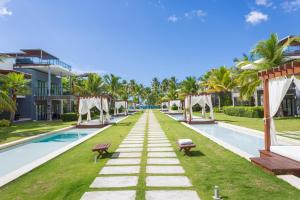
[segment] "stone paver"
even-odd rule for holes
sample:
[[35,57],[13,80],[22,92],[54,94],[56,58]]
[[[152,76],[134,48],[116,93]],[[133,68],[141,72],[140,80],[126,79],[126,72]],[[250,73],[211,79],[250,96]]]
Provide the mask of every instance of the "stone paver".
[[142,144],[145,142],[143,141],[124,141],[120,144]]
[[176,164],[180,164],[179,160],[176,158],[148,158],[147,160],[147,164],[155,164],[166,165],[170,164],[171,165]]
[[149,152],[148,155],[148,157],[163,157],[161,158],[168,157],[177,157],[175,153],[176,152]]
[[143,151],[143,148],[135,147],[137,148],[119,148],[115,151],[118,152],[139,152]]
[[133,147],[143,147],[143,144],[122,144],[118,146],[121,147],[128,147],[132,148]]
[[87,192],[82,196],[81,200],[135,200],[136,196],[136,191],[132,190],[128,190],[126,191],[101,191]]
[[172,145],[169,143],[157,143],[153,144],[148,144],[148,147],[169,147]]
[[113,158],[128,158],[141,157],[141,152],[137,152],[131,153],[132,152],[126,153],[121,153],[117,152],[113,154],[112,157]]
[[146,168],[146,172],[150,174],[180,174],[185,173],[184,169],[180,166],[147,166]]
[[198,196],[197,192],[190,190],[165,190],[167,191],[161,190],[158,190],[154,191],[146,191],[146,200],[164,200],[168,199],[175,200],[200,200],[200,198]]
[[107,166],[103,167],[99,174],[135,174],[140,172],[140,166],[108,166],[110,167]]
[[135,165],[140,164],[141,160],[140,158],[131,158],[129,159],[122,158],[118,159],[111,159],[105,164],[108,165]]
[[157,143],[166,143],[170,141],[168,140],[151,140],[149,141],[148,139],[148,144]]
[[192,185],[189,179],[185,176],[148,176],[146,179],[146,186],[151,187],[191,187]]
[[97,177],[93,182],[90,187],[91,188],[108,188],[123,187],[127,187],[136,186],[138,182],[138,176],[113,176],[111,177]]
[[173,151],[173,148],[169,147],[149,147],[147,150],[147,151],[152,152],[156,152],[169,151]]

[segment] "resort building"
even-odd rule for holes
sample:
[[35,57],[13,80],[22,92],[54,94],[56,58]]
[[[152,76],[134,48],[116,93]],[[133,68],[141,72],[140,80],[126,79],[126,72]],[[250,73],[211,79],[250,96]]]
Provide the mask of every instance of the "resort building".
[[55,56],[41,49],[22,49],[21,52],[15,53],[1,53],[2,60],[0,66],[1,73],[18,72],[27,74],[31,79],[30,87],[31,89],[31,94],[26,96],[18,96],[17,103],[16,120],[20,119],[41,120],[46,120],[59,119],[61,114],[65,112],[71,112],[73,101],[77,99],[71,94],[71,91],[63,91],[62,82],[62,77],[69,77],[73,74],[71,70],[71,66],[63,62]]

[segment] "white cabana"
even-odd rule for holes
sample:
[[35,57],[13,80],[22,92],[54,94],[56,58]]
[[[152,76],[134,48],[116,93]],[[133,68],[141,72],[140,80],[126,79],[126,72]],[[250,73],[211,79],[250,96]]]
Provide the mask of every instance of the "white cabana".
[[162,102],[161,105],[161,110],[163,111],[164,110],[168,110],[169,108],[169,102]]
[[[114,115],[118,115],[122,114],[127,115],[128,111],[128,102],[126,101],[115,101],[114,114]],[[125,110],[121,113],[119,112],[120,108],[122,108]]]
[[178,110],[177,108],[178,111],[182,110],[182,105],[181,100],[170,100],[169,103],[169,112],[172,112],[172,106],[175,106],[173,105],[177,106]]
[[[185,107],[186,109],[185,114],[187,121],[192,121],[193,119],[193,112],[192,107],[196,105],[197,104],[201,107],[202,111],[202,118],[205,118],[205,109],[206,105],[209,107],[210,111],[210,119],[213,120],[214,120],[213,108],[211,96],[210,94],[205,94],[201,95],[190,95],[186,96],[185,101]],[[188,111],[188,115],[187,113]]]
[[[77,124],[79,125],[83,123],[82,116],[86,114],[87,116],[87,117],[86,121],[89,122],[91,121],[91,114],[90,110],[95,107],[100,111],[100,115],[99,120],[96,120],[96,123],[101,125],[105,123],[110,118],[109,114],[109,110],[108,101],[107,97],[103,97],[102,96],[98,97],[81,97],[79,98],[78,107],[78,112],[79,116]],[[106,115],[104,117],[103,111],[105,111]]]
[[273,117],[275,116],[278,111],[282,101],[286,94],[292,83],[293,82],[298,90],[300,90],[300,80],[293,76],[291,78],[283,77],[271,79],[269,81],[269,102],[270,122],[270,133],[271,145],[278,145],[276,134],[276,129]]

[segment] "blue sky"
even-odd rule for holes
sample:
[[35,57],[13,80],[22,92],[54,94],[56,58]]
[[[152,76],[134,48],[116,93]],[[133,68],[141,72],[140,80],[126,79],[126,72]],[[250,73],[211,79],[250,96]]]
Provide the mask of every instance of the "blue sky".
[[73,66],[73,70],[81,72],[89,71],[103,73],[114,73],[125,79],[134,79],[145,84],[149,85],[154,75],[160,79],[167,77],[175,76],[180,80],[190,75],[198,77],[210,68],[222,65],[233,66],[233,58],[241,56],[243,52],[248,52],[259,40],[266,39],[273,31],[281,37],[300,34],[299,18],[300,14],[300,0],[84,0],[0,0],[0,52],[14,52],[23,48],[41,48],[52,53]]

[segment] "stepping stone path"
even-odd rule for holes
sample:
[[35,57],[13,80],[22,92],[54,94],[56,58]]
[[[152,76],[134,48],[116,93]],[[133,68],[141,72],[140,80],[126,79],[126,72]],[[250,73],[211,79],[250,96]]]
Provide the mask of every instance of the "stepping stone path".
[[[122,200],[138,200],[136,196],[139,179],[144,182],[146,186],[145,197],[146,200],[164,200],[168,199],[177,200],[200,200],[196,191],[191,190],[192,185],[188,177],[185,176],[185,171],[182,167],[168,139],[159,124],[152,111],[144,113],[112,156],[112,157],[100,171],[98,176],[90,186],[91,191],[84,193],[81,200],[109,200],[113,199]],[[141,164],[142,160],[145,160],[146,166]],[[148,121],[148,129],[146,132],[147,119]],[[146,178],[141,174],[146,172]],[[102,191],[96,191],[97,188]]]

